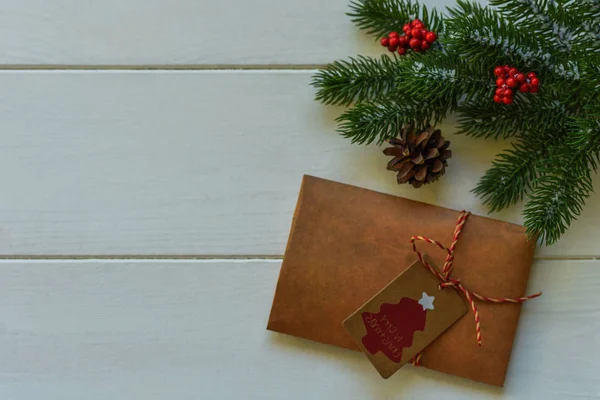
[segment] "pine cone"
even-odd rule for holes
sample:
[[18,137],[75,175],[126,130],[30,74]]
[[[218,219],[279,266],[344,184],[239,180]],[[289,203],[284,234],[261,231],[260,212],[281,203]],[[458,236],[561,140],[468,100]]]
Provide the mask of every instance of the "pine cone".
[[389,143],[394,146],[384,150],[384,154],[395,157],[387,164],[387,170],[398,171],[397,180],[399,184],[410,183],[413,187],[418,188],[425,184],[431,183],[444,174],[447,166],[447,159],[451,158],[452,152],[448,149],[450,142],[445,140],[441,135],[441,131],[430,127],[418,134],[415,133],[414,126],[409,126],[402,129],[400,137],[390,140]]

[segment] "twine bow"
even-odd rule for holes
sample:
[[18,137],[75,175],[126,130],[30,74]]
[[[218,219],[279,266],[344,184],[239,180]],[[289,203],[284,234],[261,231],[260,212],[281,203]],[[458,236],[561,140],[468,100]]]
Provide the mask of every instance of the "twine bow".
[[[454,257],[454,252],[461,232],[467,220],[471,213],[466,211],[462,211],[459,216],[454,232],[452,241],[450,247],[447,248],[439,242],[423,236],[413,236],[410,241],[414,250],[422,264],[440,280],[439,288],[442,289],[452,287],[458,291],[463,293],[469,303],[474,315],[476,326],[476,337],[478,345],[482,347],[482,340],[480,318],[478,310],[474,299],[491,303],[522,303],[526,301],[540,296],[543,293],[539,292],[528,296],[517,298],[493,298],[481,295],[469,290],[462,284],[460,280],[452,276],[452,272]],[[441,273],[435,268],[425,261],[421,253],[416,246],[416,241],[423,241],[427,243],[432,244],[447,252],[446,259],[442,269]],[[418,353],[413,359],[413,364],[417,366],[420,365],[421,353]]]

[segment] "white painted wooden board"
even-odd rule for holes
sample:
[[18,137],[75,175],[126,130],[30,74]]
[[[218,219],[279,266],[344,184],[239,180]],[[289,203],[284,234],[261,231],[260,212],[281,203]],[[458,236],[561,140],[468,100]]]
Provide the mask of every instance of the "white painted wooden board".
[[544,295],[524,306],[505,390],[430,371],[407,366],[389,380],[382,380],[362,354],[273,333],[265,330],[280,265],[279,261],[92,261],[1,261],[0,267],[0,398],[17,400],[142,399],[353,399],[537,399],[600,399],[600,261],[537,261],[534,268],[529,290],[544,289]]
[[[184,65],[197,64],[222,65],[323,64],[336,59],[358,54],[373,55],[382,53],[372,37],[360,33],[347,16],[349,0],[257,0],[249,1],[227,0],[114,0],[92,1],[54,0],[1,0],[0,5],[0,64],[39,64],[118,65],[137,64]],[[443,8],[456,2],[452,0],[427,0],[426,4]]]
[[[441,127],[451,140],[454,154],[447,174],[441,181],[418,190],[396,185],[394,174],[385,170],[387,160],[378,146],[357,146],[336,134],[334,119],[341,110],[313,102],[314,89],[309,86],[311,71],[183,72],[1,71],[0,82],[4,95],[0,100],[0,183],[0,255],[281,255],[284,251],[302,174],[310,174],[457,209],[466,208],[480,215],[488,212],[470,192],[497,152],[508,144],[454,136],[452,123]],[[539,257],[580,257],[600,255],[600,250],[592,239],[600,222],[600,199],[593,195],[582,216],[558,245],[540,250]],[[494,216],[514,222],[521,221],[519,206]]]

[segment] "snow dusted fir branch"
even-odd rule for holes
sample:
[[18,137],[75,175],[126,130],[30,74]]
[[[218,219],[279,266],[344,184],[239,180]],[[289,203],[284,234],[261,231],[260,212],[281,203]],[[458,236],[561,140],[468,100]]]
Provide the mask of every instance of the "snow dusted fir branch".
[[[417,17],[437,34],[437,41],[425,52],[411,52],[406,55],[383,55],[379,58],[356,57],[346,61],[336,61],[315,74],[313,84],[317,90],[317,99],[325,103],[350,106],[338,119],[340,133],[357,143],[380,143],[395,137],[410,123],[419,129],[438,124],[451,112],[457,115],[459,133],[484,138],[512,138],[514,144],[498,156],[473,190],[493,212],[525,200],[524,219],[529,234],[548,246],[558,240],[582,211],[585,201],[592,192],[591,176],[600,166],[600,0],[490,0],[490,8],[473,1],[460,0],[443,13],[428,9],[414,0],[352,0],[349,15],[357,26],[380,39],[395,31],[402,31],[403,25]],[[496,91],[494,69],[498,65],[510,65],[521,71],[535,71],[542,84],[535,96],[517,93],[512,104],[496,104],[491,99]]]

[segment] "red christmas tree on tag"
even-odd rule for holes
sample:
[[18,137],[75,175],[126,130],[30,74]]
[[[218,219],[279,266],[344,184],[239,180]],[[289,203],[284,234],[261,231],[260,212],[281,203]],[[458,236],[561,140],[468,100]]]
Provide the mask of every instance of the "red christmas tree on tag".
[[426,311],[434,309],[433,302],[435,298],[423,292],[422,297],[419,301],[406,297],[401,299],[398,304],[383,303],[378,313],[365,312],[361,314],[367,333],[361,340],[368,353],[375,354],[380,351],[394,362],[399,363],[402,357],[402,349],[412,347],[415,331],[424,331],[426,320]]

